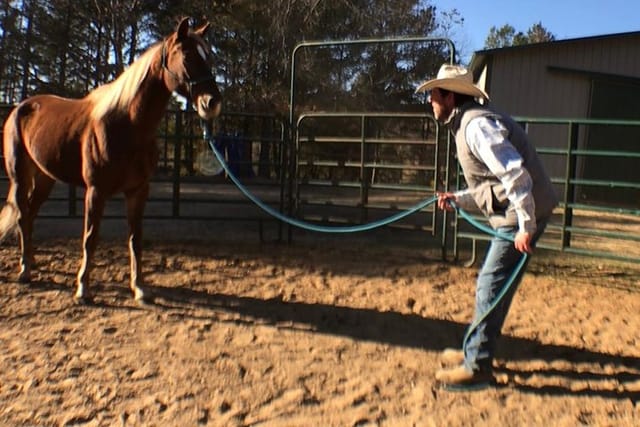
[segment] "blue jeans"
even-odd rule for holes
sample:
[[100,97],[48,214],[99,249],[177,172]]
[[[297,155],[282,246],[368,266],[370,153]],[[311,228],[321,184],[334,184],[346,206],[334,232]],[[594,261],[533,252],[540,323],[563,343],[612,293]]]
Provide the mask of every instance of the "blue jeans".
[[[476,283],[476,303],[474,317],[470,327],[477,323],[476,327],[468,332],[467,340],[463,344],[463,349],[465,356],[465,366],[471,371],[490,371],[496,348],[496,343],[509,310],[514,295],[522,279],[530,257],[526,261],[499,303],[495,307],[484,319],[480,320],[487,312],[510,278],[523,255],[515,247],[513,242],[495,236],[491,241]],[[532,239],[533,246],[546,227],[547,220],[539,220],[537,230]],[[517,231],[517,227],[500,227],[496,231],[505,234],[512,234]]]

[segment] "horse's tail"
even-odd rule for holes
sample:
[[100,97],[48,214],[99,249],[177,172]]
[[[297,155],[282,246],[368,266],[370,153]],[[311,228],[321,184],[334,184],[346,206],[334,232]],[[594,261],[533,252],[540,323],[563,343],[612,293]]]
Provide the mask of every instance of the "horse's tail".
[[[17,106],[10,114],[5,123],[3,130],[3,141],[5,168],[10,181],[10,192],[12,187],[17,179],[16,164],[18,160],[17,157],[18,153],[26,151],[24,145],[21,132],[19,106]],[[0,243],[16,228],[19,217],[19,211],[14,201],[9,196],[6,203],[0,212]]]

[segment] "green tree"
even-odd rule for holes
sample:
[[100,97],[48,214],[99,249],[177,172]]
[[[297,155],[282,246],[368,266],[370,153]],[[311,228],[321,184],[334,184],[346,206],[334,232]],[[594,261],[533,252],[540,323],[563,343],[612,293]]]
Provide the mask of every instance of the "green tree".
[[17,0],[4,2],[0,12],[2,27],[0,34],[0,48],[2,60],[0,79],[0,99],[6,103],[14,103],[34,93],[51,93],[78,98],[99,84],[112,80],[130,63],[134,60],[145,46],[141,47],[145,35],[149,34],[149,16],[156,3],[148,0],[97,0],[89,2],[79,2],[71,0]]
[[555,36],[542,25],[542,22],[538,22],[530,27],[528,31],[527,30],[527,35],[528,43],[537,43],[553,41],[555,40]]
[[22,30],[21,9],[22,6],[8,1],[2,3],[2,7],[0,10],[0,103],[7,104],[12,103],[15,98],[19,97],[20,89],[20,82],[18,78],[20,71],[19,67],[20,63],[19,59],[24,47],[24,35]]
[[530,44],[535,43],[547,42],[555,40],[555,36],[543,26],[540,21],[530,27],[527,31],[526,34],[516,30],[513,26],[506,24],[499,28],[492,26],[485,41],[485,49],[491,49]]
[[[441,34],[461,22],[457,13],[436,20],[435,6],[428,0],[337,0],[330,2],[314,0],[275,0],[268,2],[249,0],[94,0],[87,2],[68,0],[4,0],[0,10],[0,99],[10,104],[36,93],[54,93],[78,98],[102,83],[112,80],[148,46],[173,30],[187,10],[197,26],[206,21],[212,22],[209,37],[215,59],[215,73],[224,90],[226,111],[288,112],[291,54],[296,44],[306,40],[346,40],[379,37],[422,36]],[[423,45],[406,44],[388,47],[374,45],[351,48],[309,49],[301,54],[296,83],[302,103],[324,109],[383,109],[390,105],[418,104],[413,91],[419,81],[433,74],[449,54],[447,45],[428,43]]]

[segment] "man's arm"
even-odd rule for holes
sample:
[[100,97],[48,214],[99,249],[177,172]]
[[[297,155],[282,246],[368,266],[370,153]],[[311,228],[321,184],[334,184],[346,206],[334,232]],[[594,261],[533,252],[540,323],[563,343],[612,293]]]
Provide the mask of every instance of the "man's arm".
[[466,131],[466,139],[473,154],[482,161],[503,185],[507,197],[515,209],[518,220],[518,231],[515,237],[514,245],[520,252],[532,252],[531,239],[536,230],[535,205],[532,193],[532,180],[530,175],[523,165],[523,160],[519,153],[508,139],[508,131],[501,122],[493,118],[479,117],[469,122]]

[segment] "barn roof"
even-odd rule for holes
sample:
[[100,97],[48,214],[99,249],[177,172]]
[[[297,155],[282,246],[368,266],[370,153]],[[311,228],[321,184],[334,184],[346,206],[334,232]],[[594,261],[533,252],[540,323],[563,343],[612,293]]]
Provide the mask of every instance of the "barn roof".
[[476,78],[491,57],[495,55],[499,55],[509,53],[516,51],[537,50],[561,45],[572,44],[587,44],[597,41],[613,39],[631,39],[640,37],[640,31],[626,32],[567,39],[557,40],[546,42],[537,43],[499,48],[481,50],[474,52],[468,68],[471,70]]

